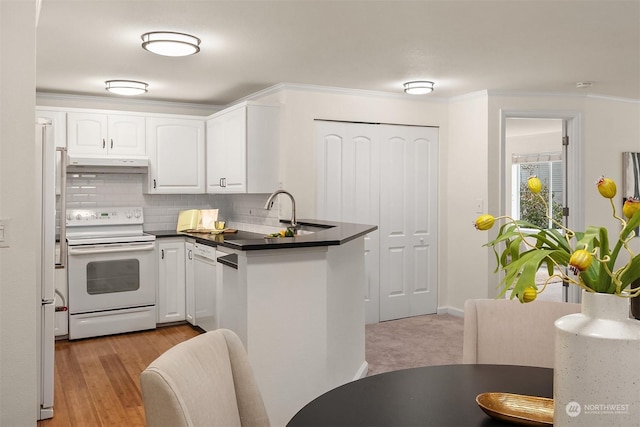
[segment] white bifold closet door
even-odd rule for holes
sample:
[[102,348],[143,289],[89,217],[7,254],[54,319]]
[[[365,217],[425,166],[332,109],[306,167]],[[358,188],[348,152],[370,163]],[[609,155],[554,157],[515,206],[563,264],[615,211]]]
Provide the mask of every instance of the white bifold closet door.
[[367,281],[364,285],[367,323],[437,312],[437,158],[438,128],[431,127],[369,124],[331,121],[317,121],[318,197],[318,217],[322,219],[378,225],[378,230],[368,235],[365,240]]

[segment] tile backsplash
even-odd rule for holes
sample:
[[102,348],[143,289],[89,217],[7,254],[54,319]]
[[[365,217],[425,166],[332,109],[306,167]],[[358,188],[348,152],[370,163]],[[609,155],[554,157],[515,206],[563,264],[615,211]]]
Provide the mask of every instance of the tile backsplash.
[[188,209],[219,209],[219,218],[224,219],[233,227],[243,224],[258,226],[278,227],[279,223],[277,200],[271,211],[263,208],[269,194],[144,194],[143,189],[146,184],[146,174],[102,173],[68,173],[67,178],[67,209],[120,206],[142,206],[144,215],[144,231],[168,231],[175,230],[179,212]]

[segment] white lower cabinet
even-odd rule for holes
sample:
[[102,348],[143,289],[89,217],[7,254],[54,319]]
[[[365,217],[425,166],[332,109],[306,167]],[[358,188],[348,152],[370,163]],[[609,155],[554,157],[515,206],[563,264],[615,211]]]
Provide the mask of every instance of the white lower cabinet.
[[218,294],[216,268],[216,247],[195,243],[195,239],[173,238],[162,238],[157,242],[158,262],[159,269],[157,302],[158,308],[158,323],[185,321],[206,331],[218,329]]
[[185,286],[186,286],[185,263],[185,243],[184,238],[164,238],[158,240],[156,244],[157,251],[159,272],[158,277],[157,310],[158,316],[157,323],[165,323],[186,320],[186,315]]

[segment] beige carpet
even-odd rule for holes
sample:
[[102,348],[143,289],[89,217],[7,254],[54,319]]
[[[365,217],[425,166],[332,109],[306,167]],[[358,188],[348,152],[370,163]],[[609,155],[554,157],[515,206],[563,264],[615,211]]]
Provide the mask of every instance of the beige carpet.
[[373,375],[394,370],[431,365],[458,364],[462,362],[463,326],[463,318],[447,314],[441,315],[434,314],[414,317],[366,325],[366,359],[369,365],[368,375]]

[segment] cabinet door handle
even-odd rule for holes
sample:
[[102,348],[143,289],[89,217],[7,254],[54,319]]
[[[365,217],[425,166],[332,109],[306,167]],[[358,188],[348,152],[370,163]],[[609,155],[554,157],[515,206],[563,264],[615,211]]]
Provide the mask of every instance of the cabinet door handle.
[[156,179],[153,179],[153,188],[156,189],[157,187],[156,183]]
[[110,139],[110,147],[112,150],[113,146],[113,139]]
[[106,142],[104,138],[102,140],[103,147],[102,145],[103,150],[106,146]]
[[164,250],[161,250],[161,259],[164,259]]
[[188,255],[189,260],[192,260],[193,259],[192,250],[189,250]]

